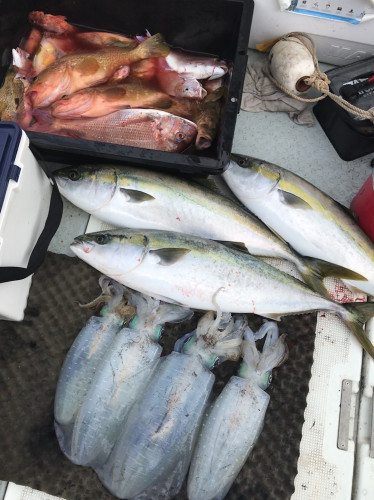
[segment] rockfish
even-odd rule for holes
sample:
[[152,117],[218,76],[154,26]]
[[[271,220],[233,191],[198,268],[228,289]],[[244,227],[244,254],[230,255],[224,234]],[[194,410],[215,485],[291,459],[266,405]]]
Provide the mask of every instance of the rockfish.
[[81,89],[94,86],[106,82],[121,66],[125,66],[133,62],[147,58],[167,55],[170,49],[164,42],[161,34],[156,34],[133,49],[114,47],[107,47],[94,52],[78,52],[61,57],[41,72],[30,86],[27,92],[30,96],[34,107],[46,107],[63,96],[71,94]]
[[166,109],[170,107],[172,102],[168,95],[161,92],[148,84],[144,83],[140,80],[133,80],[120,84],[110,83],[99,86],[81,90],[70,95],[56,102],[52,106],[52,112],[53,116],[61,118],[78,118],[82,117],[93,118],[107,115],[115,111],[127,108],[149,108]]
[[190,121],[159,110],[143,109],[126,109],[98,118],[85,118],[72,120],[66,119],[54,119],[46,113],[36,110],[33,115],[40,121],[28,128],[29,131],[40,132],[61,135],[95,141],[111,143],[142,148],[173,152],[181,152],[190,144],[197,132],[197,126]]
[[359,274],[361,278],[344,279],[345,283],[370,295],[374,295],[374,245],[357,224],[338,203],[311,184],[295,174],[281,167],[261,160],[239,155],[232,155],[232,160],[222,176],[230,188],[243,204],[277,234],[290,244],[294,249],[302,255],[321,259],[342,266]]
[[278,320],[284,315],[297,314],[322,310],[336,313],[345,323],[369,354],[374,358],[374,347],[363,330],[363,324],[374,315],[374,305],[370,303],[352,304],[341,305],[319,295],[302,282],[250,255],[227,247],[217,242],[196,237],[168,231],[147,231],[122,229],[83,235],[75,239],[71,246],[72,251],[80,258],[108,276],[129,287],[168,302],[175,302],[188,307],[203,310],[220,310],[224,312],[253,313],[272,319]]
[[131,38],[118,34],[106,32],[98,32],[94,31],[92,32],[87,32],[77,33],[74,38],[78,42],[82,45],[85,45],[89,47],[102,48],[102,47],[115,46],[121,47],[134,48],[138,45],[138,40]]

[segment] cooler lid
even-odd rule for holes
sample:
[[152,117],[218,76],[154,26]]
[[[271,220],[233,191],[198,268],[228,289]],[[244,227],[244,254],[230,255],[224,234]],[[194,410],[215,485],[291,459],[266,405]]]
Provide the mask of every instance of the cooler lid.
[[9,181],[12,180],[18,182],[19,175],[21,169],[17,166],[13,164],[17,153],[22,134],[22,130],[17,124],[12,122],[0,121],[0,212],[1,212],[8,187]]

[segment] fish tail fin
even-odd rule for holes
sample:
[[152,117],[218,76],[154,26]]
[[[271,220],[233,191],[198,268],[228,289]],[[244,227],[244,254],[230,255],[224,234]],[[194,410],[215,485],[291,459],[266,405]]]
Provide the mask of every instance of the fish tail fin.
[[337,277],[335,278],[354,280],[367,281],[367,279],[361,275],[347,268],[322,260],[310,257],[300,257],[300,263],[297,267],[307,285],[325,297],[330,298],[330,296],[322,280],[327,277]]
[[166,57],[170,51],[170,47],[166,43],[162,35],[158,33],[147,39],[138,46],[135,50],[138,51],[141,58],[144,59],[152,57]]
[[360,343],[364,350],[374,359],[374,346],[369,339],[364,329],[364,325],[370,318],[374,317],[374,303],[351,303],[342,305],[347,313],[341,316],[344,322]]

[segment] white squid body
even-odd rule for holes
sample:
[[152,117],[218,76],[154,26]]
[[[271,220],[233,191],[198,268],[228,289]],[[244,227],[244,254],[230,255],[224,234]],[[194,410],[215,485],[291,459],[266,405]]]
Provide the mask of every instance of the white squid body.
[[[171,498],[178,493],[186,475],[192,451],[205,409],[208,403],[215,377],[208,368],[213,358],[218,359],[213,350],[205,350],[197,347],[198,355],[175,352],[161,359],[152,379],[142,396],[134,405],[122,432],[106,464],[96,471],[104,485],[117,497],[130,499]],[[227,353],[232,357],[240,345],[243,324],[241,323],[229,341]],[[228,327],[231,332],[234,324],[232,320]],[[201,319],[205,318],[213,318],[210,312]],[[217,332],[217,341],[219,337],[221,332]],[[211,319],[209,324],[215,324]]]
[[158,343],[163,323],[170,321],[179,321],[192,313],[189,309],[169,304],[160,304],[160,301],[135,295],[130,300],[137,308],[137,315],[130,324],[130,328],[123,328],[118,332],[102,358],[76,417],[72,433],[71,446],[66,455],[76,464],[97,467],[104,463],[112,449],[127,415],[133,404],[145,388],[157,365],[162,349]]
[[244,342],[244,368],[240,371],[244,378],[233,376],[211,407],[203,422],[199,438],[193,454],[188,481],[188,500],[220,500],[224,498],[255,445],[263,427],[266,411],[271,397],[263,390],[269,384],[271,369],[285,358],[286,348],[283,338],[278,339],[278,329],[275,323],[265,323],[257,334],[261,338],[263,332],[268,333],[268,339],[261,356],[257,351],[253,343]]
[[118,314],[112,311],[111,307],[117,305],[122,298],[123,288],[117,285],[116,295],[107,307],[103,317],[92,316],[82,329],[72,345],[64,361],[59,377],[56,390],[54,407],[55,427],[60,446],[64,453],[68,451],[70,445],[72,428],[79,409],[86,395],[94,374],[108,347],[121,327],[123,320]]

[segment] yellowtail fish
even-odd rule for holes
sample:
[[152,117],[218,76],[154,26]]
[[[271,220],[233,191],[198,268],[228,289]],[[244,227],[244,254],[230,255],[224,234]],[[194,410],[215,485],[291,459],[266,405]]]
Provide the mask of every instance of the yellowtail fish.
[[60,170],[54,174],[61,194],[74,204],[105,222],[120,227],[148,229],[170,230],[216,240],[236,243],[243,247],[252,255],[285,259],[293,263],[309,285],[321,293],[326,293],[323,283],[323,277],[332,273],[343,274],[345,270],[313,259],[303,259],[244,208],[218,193],[206,189],[199,184],[169,175],[132,167],[103,165],[99,166],[89,165]]
[[374,304],[368,303],[342,305],[332,301],[311,290],[307,285],[257,258],[210,240],[168,231],[147,231],[124,229],[82,235],[75,239],[71,246],[72,251],[80,258],[100,271],[125,285],[159,299],[202,310],[220,310],[224,312],[253,313],[272,319],[279,320],[281,316],[322,310],[336,313],[345,323],[369,354],[374,358],[374,347],[363,330],[364,323],[374,315]]
[[290,244],[301,255],[322,259],[351,270],[362,277],[343,277],[346,284],[370,295],[374,295],[374,245],[344,208],[317,188],[297,175],[279,166],[257,159],[240,155],[232,155],[232,160],[222,176],[230,188],[243,204],[277,234]]

